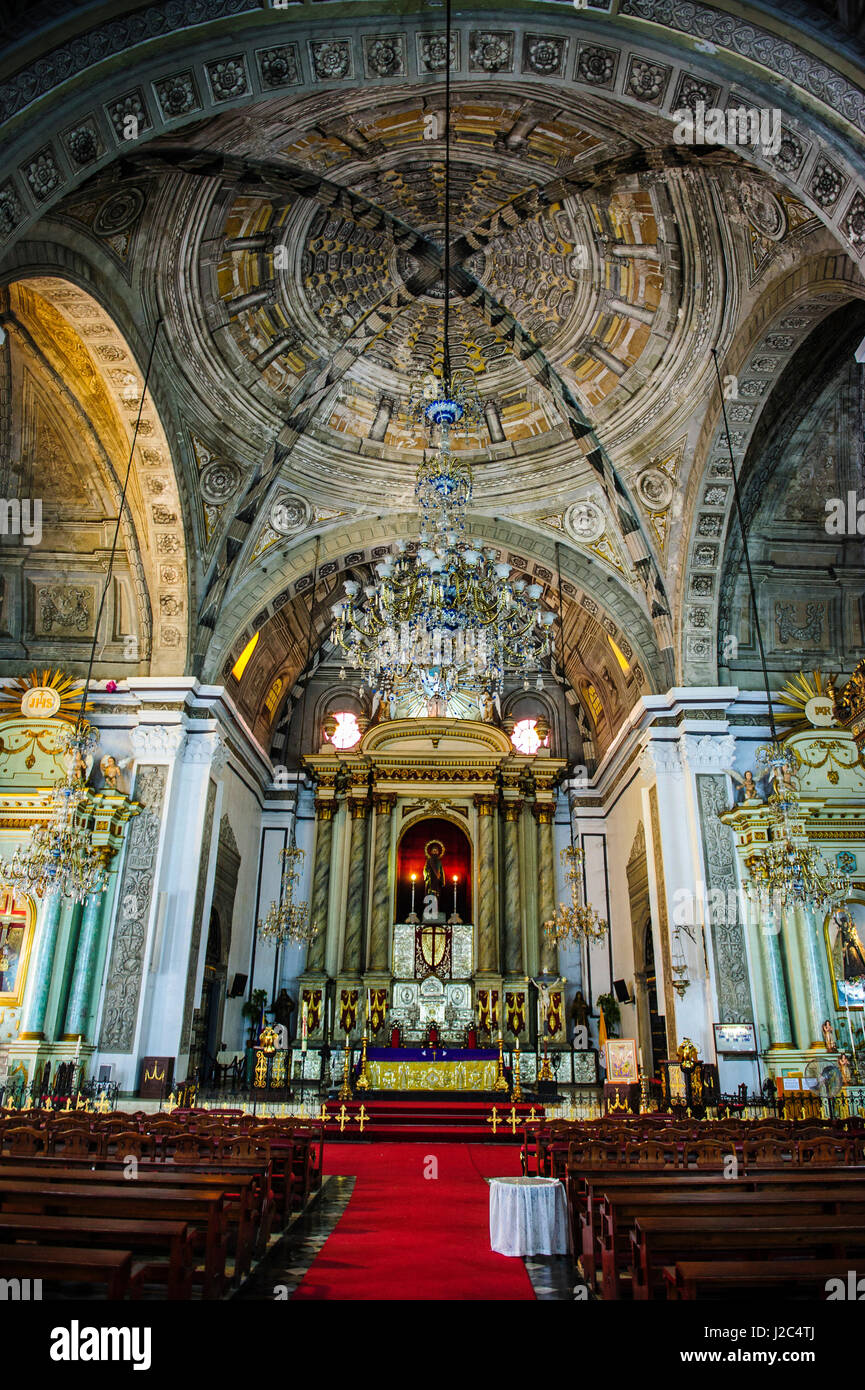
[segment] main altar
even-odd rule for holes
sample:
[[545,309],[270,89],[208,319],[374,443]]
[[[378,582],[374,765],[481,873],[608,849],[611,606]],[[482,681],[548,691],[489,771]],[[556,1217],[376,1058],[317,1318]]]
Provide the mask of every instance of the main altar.
[[[534,757],[517,752],[504,728],[489,720],[431,718],[379,719],[350,750],[337,749],[328,739],[304,761],[315,782],[316,839],[313,854],[309,915],[326,928],[313,940],[299,988],[308,1033],[304,1075],[315,1075],[317,1056],[326,1045],[334,1055],[347,1041],[355,1061],[364,1035],[369,1043],[368,1064],[374,1089],[491,1091],[495,1081],[500,1031],[508,1050],[517,1044],[533,1058],[539,1023],[549,1047],[562,1047],[566,1040],[564,997],[555,954],[540,926],[555,910],[554,790],[566,764],[542,747]],[[539,979],[545,982],[543,1018],[537,1003]],[[419,1055],[427,1050],[433,1027],[437,1057]]]

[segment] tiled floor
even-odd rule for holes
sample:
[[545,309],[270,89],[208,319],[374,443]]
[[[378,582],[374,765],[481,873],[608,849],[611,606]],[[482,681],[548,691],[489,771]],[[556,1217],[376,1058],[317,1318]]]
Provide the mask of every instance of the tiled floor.
[[321,1193],[291,1225],[284,1237],[267,1254],[244,1285],[234,1296],[238,1299],[289,1299],[321,1250],[346,1208],[356,1181],[355,1176],[327,1176],[323,1181]]

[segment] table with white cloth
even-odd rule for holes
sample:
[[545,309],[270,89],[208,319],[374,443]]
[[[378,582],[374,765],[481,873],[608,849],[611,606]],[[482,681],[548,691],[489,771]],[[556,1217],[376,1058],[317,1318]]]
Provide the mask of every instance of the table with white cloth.
[[492,1251],[511,1256],[567,1254],[571,1247],[566,1195],[563,1184],[557,1179],[538,1177],[506,1177],[490,1179],[490,1238]]

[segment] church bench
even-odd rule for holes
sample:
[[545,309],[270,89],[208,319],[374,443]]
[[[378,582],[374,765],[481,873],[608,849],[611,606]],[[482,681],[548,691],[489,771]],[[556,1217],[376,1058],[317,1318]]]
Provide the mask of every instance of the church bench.
[[0,1244],[0,1278],[16,1277],[63,1283],[83,1283],[105,1285],[107,1299],[115,1300],[124,1298],[128,1294],[132,1270],[132,1256],[129,1251],[112,1249],[104,1250],[77,1249],[57,1246],[27,1246],[15,1244]]
[[663,1271],[667,1300],[697,1300],[703,1297],[715,1300],[723,1296],[741,1298],[746,1292],[804,1294],[813,1299],[825,1298],[828,1280],[837,1279],[847,1288],[850,1266],[849,1259],[772,1260],[712,1261],[677,1261],[674,1266],[666,1266]]
[[686,1216],[696,1218],[720,1216],[742,1231],[753,1218],[790,1216],[797,1220],[805,1216],[846,1216],[865,1223],[865,1194],[857,1201],[849,1201],[843,1194],[808,1190],[801,1193],[739,1193],[727,1184],[727,1190],[701,1193],[642,1193],[636,1190],[602,1194],[595,1209],[591,1208],[581,1219],[581,1243],[584,1248],[591,1244],[601,1267],[605,1299],[622,1296],[622,1274],[630,1260],[630,1234],[635,1222],[643,1216]]
[[158,1189],[139,1183],[116,1186],[75,1183],[36,1183],[32,1180],[8,1179],[0,1174],[0,1214],[13,1213],[69,1215],[77,1218],[106,1217],[117,1219],[179,1220],[194,1227],[203,1250],[204,1266],[201,1275],[204,1297],[221,1297],[226,1281],[227,1223],[224,1197],[222,1192]]
[[[206,1163],[198,1169],[188,1163],[175,1168],[169,1163],[139,1163],[137,1183],[152,1188],[181,1191],[187,1189],[216,1191],[226,1199],[226,1218],[234,1237],[236,1270],[239,1276],[248,1273],[253,1250],[266,1248],[272,1222],[273,1206],[268,1173],[257,1163],[244,1172],[241,1165],[233,1165],[229,1172],[215,1171]],[[7,1177],[23,1178],[34,1177],[36,1181],[62,1183],[68,1181],[93,1185],[114,1184],[118,1181],[123,1164],[117,1160],[82,1160],[64,1164],[62,1159],[38,1156],[26,1164],[14,1165],[0,1161],[0,1182]]]
[[745,1261],[760,1252],[790,1258],[841,1259],[855,1260],[865,1254],[865,1216],[806,1214],[790,1211],[778,1216],[756,1215],[741,1223],[730,1216],[639,1216],[631,1234],[632,1258],[631,1292],[635,1299],[649,1299],[663,1290],[665,1266],[693,1255],[702,1263],[737,1258]]
[[569,1209],[574,1250],[580,1252],[585,1277],[590,1281],[595,1277],[601,1249],[605,1242],[612,1251],[616,1250],[617,1209],[630,1204],[635,1210],[664,1201],[676,1203],[679,1209],[703,1196],[726,1203],[747,1197],[756,1198],[752,1205],[776,1199],[785,1202],[813,1202],[820,1211],[834,1212],[851,1208],[865,1210],[865,1173],[852,1182],[846,1170],[835,1186],[829,1188],[823,1178],[802,1174],[763,1174],[740,1178],[734,1185],[716,1173],[686,1173],[670,1170],[656,1173],[641,1172],[638,1178],[621,1173],[580,1174],[577,1183],[569,1183]]
[[192,1232],[186,1222],[119,1219],[89,1216],[83,1225],[78,1217],[0,1212],[0,1242],[8,1244],[26,1242],[38,1245],[62,1243],[64,1247],[81,1245],[116,1248],[127,1246],[138,1259],[135,1272],[139,1282],[158,1282],[165,1285],[167,1299],[182,1300],[191,1298],[193,1269]]

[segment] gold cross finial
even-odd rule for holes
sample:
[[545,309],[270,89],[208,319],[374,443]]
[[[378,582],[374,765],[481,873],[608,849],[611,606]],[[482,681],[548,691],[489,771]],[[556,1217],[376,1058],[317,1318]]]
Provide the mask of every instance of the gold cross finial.
[[494,1136],[501,1121],[501,1120],[496,1107],[493,1107],[491,1114],[486,1120],[486,1123],[491,1125]]
[[323,1123],[327,1123],[330,1118],[327,1112],[326,1107],[326,1103],[322,1103],[319,1118]]
[[339,1127],[341,1133],[344,1132],[346,1121],[350,1119],[348,1113],[344,1104],[341,1104],[338,1114]]
[[507,1116],[507,1121],[510,1125],[513,1134],[515,1135],[518,1119],[516,1107],[512,1105],[510,1113]]
[[363,1102],[361,1104],[360,1110],[354,1118],[359,1122],[360,1129],[360,1133],[363,1134],[364,1125],[369,1118],[369,1116],[365,1109]]

